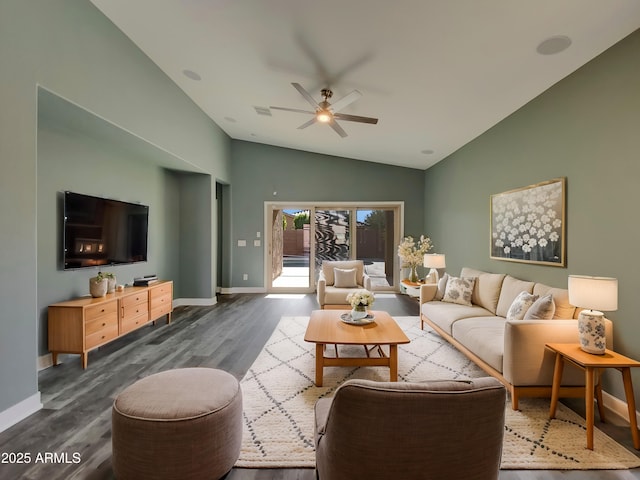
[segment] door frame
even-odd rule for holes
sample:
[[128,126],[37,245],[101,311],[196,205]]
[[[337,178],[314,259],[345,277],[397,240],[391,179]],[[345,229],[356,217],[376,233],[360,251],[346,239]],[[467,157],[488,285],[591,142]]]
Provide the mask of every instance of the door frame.
[[[263,217],[264,223],[264,239],[263,243],[264,275],[263,284],[268,293],[310,293],[315,292],[315,220],[315,210],[325,210],[390,209],[394,210],[394,239],[400,243],[404,229],[404,201],[389,201],[383,202],[373,201],[343,201],[339,202],[313,201],[296,202],[292,201],[265,201]],[[308,210],[310,217],[309,285],[308,287],[273,287],[271,277],[272,231],[271,225],[272,211],[277,210],[290,209]],[[393,267],[393,287],[388,292],[398,292],[400,279],[400,265],[398,256],[394,254]],[[350,236],[353,246],[350,250],[353,259],[357,254],[355,245],[356,227],[356,221],[350,223]]]

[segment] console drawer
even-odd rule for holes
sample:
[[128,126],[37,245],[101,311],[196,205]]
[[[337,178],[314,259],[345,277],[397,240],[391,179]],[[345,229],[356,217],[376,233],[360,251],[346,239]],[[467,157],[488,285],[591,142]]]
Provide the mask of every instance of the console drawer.
[[118,335],[118,325],[116,320],[115,324],[110,323],[105,327],[89,335],[86,335],[85,348],[88,350],[107,342],[117,337]]
[[147,324],[149,320],[148,313],[146,310],[144,313],[136,316],[131,316],[127,318],[123,318],[121,322],[120,334],[124,334],[134,330],[143,326]]
[[84,315],[85,322],[89,322],[102,316],[113,314],[117,312],[117,302],[114,298],[114,300],[106,302],[96,305],[88,306],[85,310],[85,317]]
[[89,337],[88,336],[96,333],[102,330],[107,329],[113,326],[117,327],[118,323],[117,316],[114,311],[111,313],[106,315],[102,315],[92,320],[86,321],[85,326],[85,336]]
[[128,307],[148,302],[148,291],[143,291],[129,295],[128,295],[120,300],[123,307]]

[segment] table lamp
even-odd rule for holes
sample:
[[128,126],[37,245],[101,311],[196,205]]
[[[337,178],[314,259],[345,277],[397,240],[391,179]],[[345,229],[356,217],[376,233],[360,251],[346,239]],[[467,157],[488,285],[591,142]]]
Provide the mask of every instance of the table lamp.
[[568,281],[569,303],[577,307],[586,308],[579,313],[578,323],[580,346],[583,351],[594,354],[604,354],[606,347],[604,315],[600,310],[609,311],[617,311],[617,300],[618,282],[616,278],[573,275],[569,275]]
[[439,277],[438,269],[443,269],[446,267],[445,258],[445,254],[439,254],[436,253],[432,254],[425,254],[423,260],[423,265],[427,268],[431,268],[426,278],[426,283],[438,283]]

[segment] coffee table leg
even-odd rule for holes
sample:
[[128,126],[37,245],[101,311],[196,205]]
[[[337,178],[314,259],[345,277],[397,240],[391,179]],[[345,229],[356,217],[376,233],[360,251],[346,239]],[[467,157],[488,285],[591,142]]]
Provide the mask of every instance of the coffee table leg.
[[316,386],[321,387],[323,383],[324,349],[325,345],[318,343],[316,346]]
[[396,382],[398,378],[398,346],[394,344],[389,346],[389,359],[390,377],[390,381]]

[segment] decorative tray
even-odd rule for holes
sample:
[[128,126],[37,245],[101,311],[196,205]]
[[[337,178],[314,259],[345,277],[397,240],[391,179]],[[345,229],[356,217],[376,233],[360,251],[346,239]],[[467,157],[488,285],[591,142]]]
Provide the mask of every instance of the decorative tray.
[[367,314],[367,316],[361,319],[356,320],[352,319],[350,312],[342,313],[340,317],[343,322],[348,324],[355,325],[364,325],[374,323],[374,319],[375,317],[371,314]]

